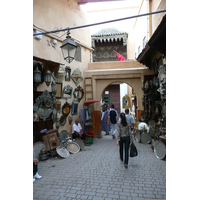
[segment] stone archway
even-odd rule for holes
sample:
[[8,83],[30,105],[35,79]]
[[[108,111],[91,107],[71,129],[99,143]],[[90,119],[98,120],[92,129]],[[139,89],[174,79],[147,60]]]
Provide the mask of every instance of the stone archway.
[[[106,62],[100,64],[98,63],[90,63],[91,66],[93,64],[92,68],[90,65],[89,70],[85,70],[83,74],[85,81],[85,100],[93,99],[97,100],[101,100],[102,93],[107,86],[115,82],[123,82],[134,88],[135,91],[137,95],[138,109],[139,111],[143,111],[142,99],[143,93],[141,86],[144,75],[155,73],[144,66],[138,66],[138,63],[135,61],[126,61],[124,62]],[[100,112],[100,103],[95,103],[94,106],[94,111],[96,111],[98,116]],[[100,66],[102,64],[102,68],[95,69],[95,65]],[[99,134],[99,128],[95,131]],[[86,80],[90,82],[90,84],[86,83]],[[101,122],[97,122],[96,124],[101,124]],[[90,96],[87,95],[90,94]],[[124,68],[119,68],[122,67]]]

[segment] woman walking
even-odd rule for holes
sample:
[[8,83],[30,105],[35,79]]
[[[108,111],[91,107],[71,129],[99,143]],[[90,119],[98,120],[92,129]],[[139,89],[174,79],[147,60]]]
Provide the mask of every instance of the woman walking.
[[120,158],[122,162],[123,160],[123,145],[125,145],[125,154],[124,167],[127,168],[128,168],[129,151],[130,139],[132,143],[133,140],[131,128],[131,125],[127,122],[126,118],[125,113],[122,113],[120,114],[121,122],[118,123],[118,136],[117,145],[120,145]]

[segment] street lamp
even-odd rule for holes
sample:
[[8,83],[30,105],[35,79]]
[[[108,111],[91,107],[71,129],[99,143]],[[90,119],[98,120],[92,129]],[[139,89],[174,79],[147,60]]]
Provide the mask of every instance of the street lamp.
[[77,46],[73,39],[68,35],[70,34],[69,30],[68,30],[66,39],[63,42],[61,47],[59,48],[61,48],[64,59],[69,63],[71,63],[73,61],[75,54]]

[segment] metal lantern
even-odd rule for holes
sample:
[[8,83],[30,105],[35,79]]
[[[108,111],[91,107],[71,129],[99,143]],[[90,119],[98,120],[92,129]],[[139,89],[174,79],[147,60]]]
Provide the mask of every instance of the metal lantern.
[[59,129],[60,125],[60,121],[59,118],[57,118],[56,123],[56,129]]
[[44,80],[47,86],[49,86],[51,82],[51,73],[49,69],[48,68],[44,74]]
[[57,91],[56,82],[54,81],[52,81],[51,85],[51,89],[53,94],[56,95]]
[[34,69],[33,75],[34,73],[34,78],[33,79],[35,83],[41,83],[41,72],[38,68],[37,66],[35,71]]
[[56,102],[57,112],[59,112],[60,114],[61,110],[61,101],[57,100]]
[[73,120],[73,116],[72,115],[68,117],[69,124],[71,125],[71,124]]
[[70,34],[69,31],[69,29],[67,35],[66,39],[63,42],[61,48],[64,59],[69,63],[71,63],[73,61],[75,54],[77,46],[73,39],[70,39],[72,38],[68,35]]
[[65,69],[66,73],[65,77],[65,81],[70,81],[71,72],[71,68],[68,66],[66,66]]

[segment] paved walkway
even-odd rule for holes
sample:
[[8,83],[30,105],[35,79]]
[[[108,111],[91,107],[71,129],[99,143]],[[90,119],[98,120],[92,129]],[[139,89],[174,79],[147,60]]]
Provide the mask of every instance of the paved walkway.
[[135,142],[135,144],[138,149],[138,156],[135,158],[129,158],[129,164],[128,169],[125,169],[119,158],[119,150],[116,144],[116,139],[112,139],[111,135],[104,136],[100,139],[94,138],[93,144],[89,146],[85,146],[85,149],[76,154],[71,154],[68,158],[64,159],[58,157],[54,157],[44,161],[40,161],[38,165],[38,171],[41,176],[42,174],[42,179],[36,180],[33,184],[33,200],[72,200],[76,199],[111,200],[123,200],[158,199],[166,199],[166,161],[160,160],[155,157],[150,144],[145,145],[140,143]]

